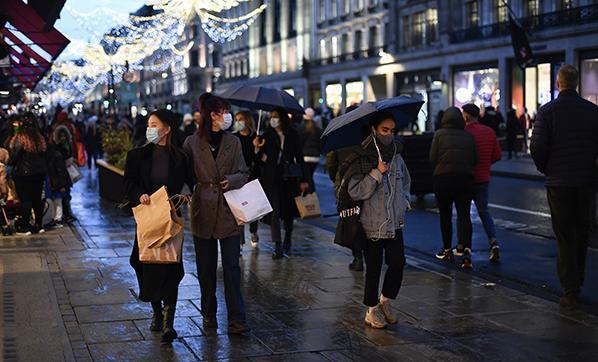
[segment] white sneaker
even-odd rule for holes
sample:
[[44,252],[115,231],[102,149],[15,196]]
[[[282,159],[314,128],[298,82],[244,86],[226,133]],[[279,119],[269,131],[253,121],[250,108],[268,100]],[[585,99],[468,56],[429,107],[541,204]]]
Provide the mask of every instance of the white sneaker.
[[365,324],[373,328],[378,329],[382,329],[386,328],[385,317],[380,308],[380,304],[371,310],[372,309],[368,308],[365,318]]

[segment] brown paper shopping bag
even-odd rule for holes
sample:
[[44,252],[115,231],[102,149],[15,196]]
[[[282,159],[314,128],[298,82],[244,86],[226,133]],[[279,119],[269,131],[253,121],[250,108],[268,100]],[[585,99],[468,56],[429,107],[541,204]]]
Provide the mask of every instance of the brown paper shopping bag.
[[153,264],[165,264],[180,263],[182,259],[183,230],[181,230],[178,234],[167,240],[159,246],[155,245],[151,247],[139,247],[139,258],[142,263]]
[[[183,233],[183,221],[176,215],[176,210],[169,198],[165,187],[162,187],[149,197],[151,200],[149,205],[140,204],[132,209],[137,225],[137,239],[140,252],[140,261],[141,259],[142,249],[162,247],[165,243],[172,242],[174,237]],[[168,263],[173,261],[164,261]]]
[[295,197],[295,202],[300,215],[301,219],[315,218],[320,217],[321,213],[320,207],[319,200],[316,193],[311,193],[304,196],[299,196]]

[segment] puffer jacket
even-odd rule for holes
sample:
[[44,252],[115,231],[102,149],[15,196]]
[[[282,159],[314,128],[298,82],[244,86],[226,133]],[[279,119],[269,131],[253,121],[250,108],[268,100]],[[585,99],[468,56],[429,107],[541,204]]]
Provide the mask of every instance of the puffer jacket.
[[538,171],[545,173],[545,186],[570,187],[581,187],[594,185],[598,181],[596,161],[598,154],[598,106],[584,99],[574,90],[563,90],[556,99],[548,103],[539,109],[534,126],[530,150]]
[[12,172],[12,177],[28,177],[32,176],[45,177],[47,171],[46,152],[26,152],[18,142],[16,142],[11,152],[10,159],[10,164],[13,165]]
[[449,107],[445,112],[441,121],[441,129],[435,132],[430,151],[430,159],[431,165],[434,170],[433,175],[436,176],[448,174],[454,174],[474,176],[474,167],[477,163],[478,158],[474,139],[472,135],[464,130],[465,124],[460,110],[455,107]]
[[[410,208],[409,200],[411,179],[405,163],[400,154],[396,153],[389,163],[389,169],[384,175],[376,169],[376,157],[364,159],[360,160],[361,163],[369,162],[367,166],[361,168],[370,169],[369,173],[354,175],[349,182],[348,191],[350,197],[354,200],[364,202],[360,211],[360,222],[368,239],[391,239],[395,237],[396,230],[403,228],[406,210]],[[364,149],[368,148],[372,142],[371,136],[366,139],[362,145]]]

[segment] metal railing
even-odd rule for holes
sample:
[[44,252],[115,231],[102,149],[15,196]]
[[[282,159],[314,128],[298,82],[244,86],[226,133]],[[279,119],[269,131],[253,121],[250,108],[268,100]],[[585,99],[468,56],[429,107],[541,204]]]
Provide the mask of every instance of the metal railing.
[[317,59],[313,62],[316,65],[321,65],[321,66],[340,63],[348,61],[371,58],[379,56],[381,51],[386,51],[387,47],[385,44],[384,46],[371,48],[357,51],[350,53],[345,53],[334,57],[330,57]]
[[[590,5],[541,14],[519,19],[519,21],[525,30],[537,31],[555,27],[575,25],[594,22],[598,21],[598,4]],[[487,25],[468,28],[449,33],[450,42],[457,43],[485,39],[502,36],[509,34],[509,22],[500,22]]]

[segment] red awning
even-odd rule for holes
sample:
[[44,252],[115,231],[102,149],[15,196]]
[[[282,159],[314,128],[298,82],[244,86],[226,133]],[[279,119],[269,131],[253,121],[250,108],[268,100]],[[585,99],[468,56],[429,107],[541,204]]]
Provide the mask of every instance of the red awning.
[[21,0],[1,0],[0,5],[0,13],[7,17],[7,22],[0,31],[2,42],[8,44],[11,64],[8,71],[15,81],[23,83],[28,88],[33,89],[37,83],[46,73],[50,68],[53,62],[70,42],[65,36],[53,27],[49,27],[31,6],[26,4]]

